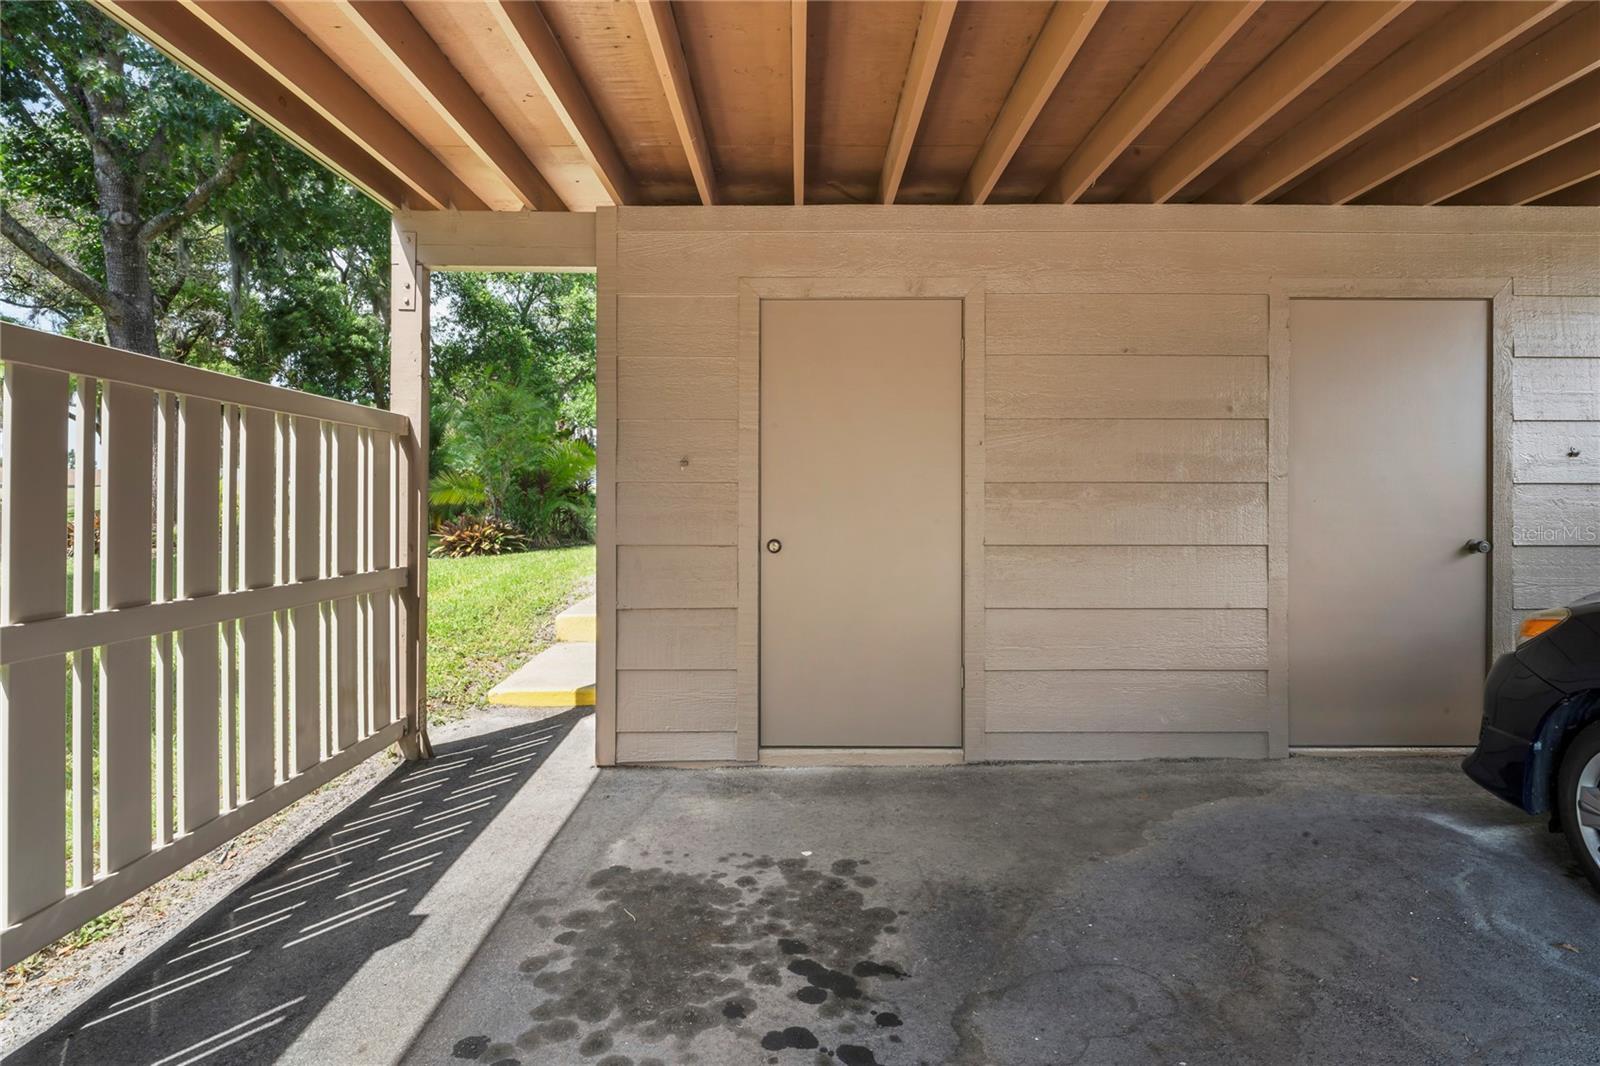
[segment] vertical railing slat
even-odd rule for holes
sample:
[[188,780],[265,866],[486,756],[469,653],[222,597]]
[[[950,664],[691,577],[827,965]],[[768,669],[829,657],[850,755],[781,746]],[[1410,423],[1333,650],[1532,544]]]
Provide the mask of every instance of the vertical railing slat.
[[[94,834],[94,738],[95,658],[92,647],[75,651],[72,657],[72,887],[80,889],[93,882],[95,863]],[[80,376],[77,386],[77,415],[72,434],[75,473],[72,502],[74,535],[72,569],[72,611],[77,614],[93,612],[95,583],[96,429],[99,407],[97,382],[93,377]]]
[[[274,617],[274,646],[276,665],[273,705],[276,761],[276,781],[287,780],[293,773],[294,758],[291,752],[292,735],[294,647],[290,611],[278,611]],[[277,491],[273,510],[275,535],[274,584],[286,584],[294,580],[291,552],[292,536],[292,481],[293,455],[292,418],[283,414],[274,414],[274,435],[276,442],[275,483]]]
[[[223,440],[222,458],[221,567],[220,589],[226,593],[240,588],[238,582],[238,487],[240,448],[240,409],[229,404],[223,408],[222,428]],[[238,663],[238,624],[231,620],[221,625],[222,671],[222,696],[220,749],[221,807],[225,812],[235,807],[238,793],[238,751],[237,728],[239,700]]]
[[[387,434],[375,432],[372,436],[370,490],[371,494],[371,522],[369,528],[371,551],[370,566],[376,570],[386,570],[394,564],[391,543],[394,526],[392,519],[392,438]],[[381,729],[393,721],[391,671],[394,662],[391,648],[393,592],[386,591],[373,594],[371,608],[371,641],[372,679],[371,698],[373,729]]]
[[[168,392],[157,393],[155,502],[156,516],[154,591],[154,602],[166,602],[173,598],[174,519],[176,508],[176,442],[177,424],[176,397]],[[173,838],[174,670],[174,642],[171,633],[156,637],[155,682],[155,839],[158,846],[169,844]]]
[[[0,623],[9,624],[62,616],[66,606],[66,549],[65,544],[68,375],[10,363],[6,366],[1,404],[4,456],[3,537],[0,541]],[[66,780],[66,655],[56,654],[0,668],[0,738],[5,760],[3,869],[0,876],[8,925],[62,898],[66,888]]]
[[[219,813],[219,722],[220,718],[219,627],[215,624],[183,630],[179,636],[178,710],[178,781],[179,833],[189,833]],[[184,599],[215,594],[219,591],[220,535],[221,407],[214,401],[184,396],[180,409],[179,461],[181,478],[178,513],[178,592]]]
[[[333,546],[331,556],[332,574],[345,575],[356,572],[357,554],[357,436],[355,427],[343,424],[334,427],[332,510]],[[356,741],[358,716],[356,672],[356,605],[354,597],[345,597],[330,604],[333,623],[333,639],[330,646],[335,680],[332,713],[332,751],[342,750]]]
[[[241,413],[242,459],[240,470],[240,588],[267,588],[274,583],[276,552],[277,470],[275,465],[277,432],[273,413],[266,410],[248,407]],[[274,707],[275,699],[274,618],[270,615],[259,615],[241,620],[241,761],[243,773],[241,799],[248,800],[264,792],[274,784],[275,754]]]
[[[293,448],[291,472],[291,566],[294,580],[313,580],[321,575],[322,484],[320,424],[314,419],[297,417],[290,420]],[[321,749],[321,666],[320,609],[316,605],[296,608],[291,612],[291,640],[293,645],[292,720],[293,731],[292,772],[301,773],[319,761]]]
[[[148,638],[109,645],[100,650],[100,863],[103,873],[113,872],[150,851],[152,840],[151,716],[152,644]],[[141,387],[108,381],[102,402],[102,433],[105,455],[101,531],[100,608],[106,610],[143,605],[151,600],[152,477],[155,394]]]

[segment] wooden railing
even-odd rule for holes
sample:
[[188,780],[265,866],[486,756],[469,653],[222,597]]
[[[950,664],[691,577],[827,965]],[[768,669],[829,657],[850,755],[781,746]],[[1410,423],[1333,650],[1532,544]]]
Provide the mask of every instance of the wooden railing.
[[[0,365],[4,371],[0,565],[0,713],[3,717],[3,954],[7,966],[185,865],[396,740],[419,733],[413,583],[415,533],[401,504],[410,494],[404,416],[9,325],[0,326]],[[76,467],[69,507],[68,450]]]

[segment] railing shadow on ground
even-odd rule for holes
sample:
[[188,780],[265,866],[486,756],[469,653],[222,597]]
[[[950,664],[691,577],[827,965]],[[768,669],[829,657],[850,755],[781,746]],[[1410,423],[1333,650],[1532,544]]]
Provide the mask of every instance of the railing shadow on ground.
[[[430,761],[404,765],[339,816],[228,896],[162,948],[5,1060],[8,1066],[139,1063],[148,1066],[235,1062],[271,1062],[281,1055],[374,954],[413,935],[424,919],[415,906],[538,770],[588,709],[574,709],[558,716],[438,745]],[[423,1003],[396,1009],[427,1009]]]

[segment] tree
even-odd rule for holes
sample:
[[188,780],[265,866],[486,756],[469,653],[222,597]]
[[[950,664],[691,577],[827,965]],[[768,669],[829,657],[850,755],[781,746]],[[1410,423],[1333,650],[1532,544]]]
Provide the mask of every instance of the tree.
[[437,312],[433,338],[432,363],[435,385],[442,401],[463,400],[488,380],[506,382],[534,393],[555,416],[560,428],[570,435],[592,436],[595,425],[595,288],[593,275],[537,273],[445,273],[434,276]]
[[[0,115],[8,200],[26,201],[28,208],[16,211],[0,203],[0,232],[59,286],[33,285],[34,295],[59,309],[70,309],[71,298],[98,312],[110,344],[151,355],[161,354],[160,319],[183,295],[195,263],[183,227],[240,177],[262,137],[262,131],[219,96],[88,5],[53,2],[8,3],[0,14]],[[169,354],[186,354],[169,339]],[[164,244],[166,255],[152,256]]]

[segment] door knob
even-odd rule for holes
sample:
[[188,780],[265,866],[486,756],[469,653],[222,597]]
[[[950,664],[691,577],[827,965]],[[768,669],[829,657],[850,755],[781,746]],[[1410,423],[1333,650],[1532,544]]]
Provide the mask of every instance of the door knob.
[[1488,540],[1480,539],[1473,539],[1466,542],[1465,546],[1465,550],[1470,553],[1475,553],[1482,554],[1489,553],[1492,549],[1492,545]]
[[782,550],[782,545],[780,540],[773,538],[766,541],[766,549],[769,553],[776,554]]

